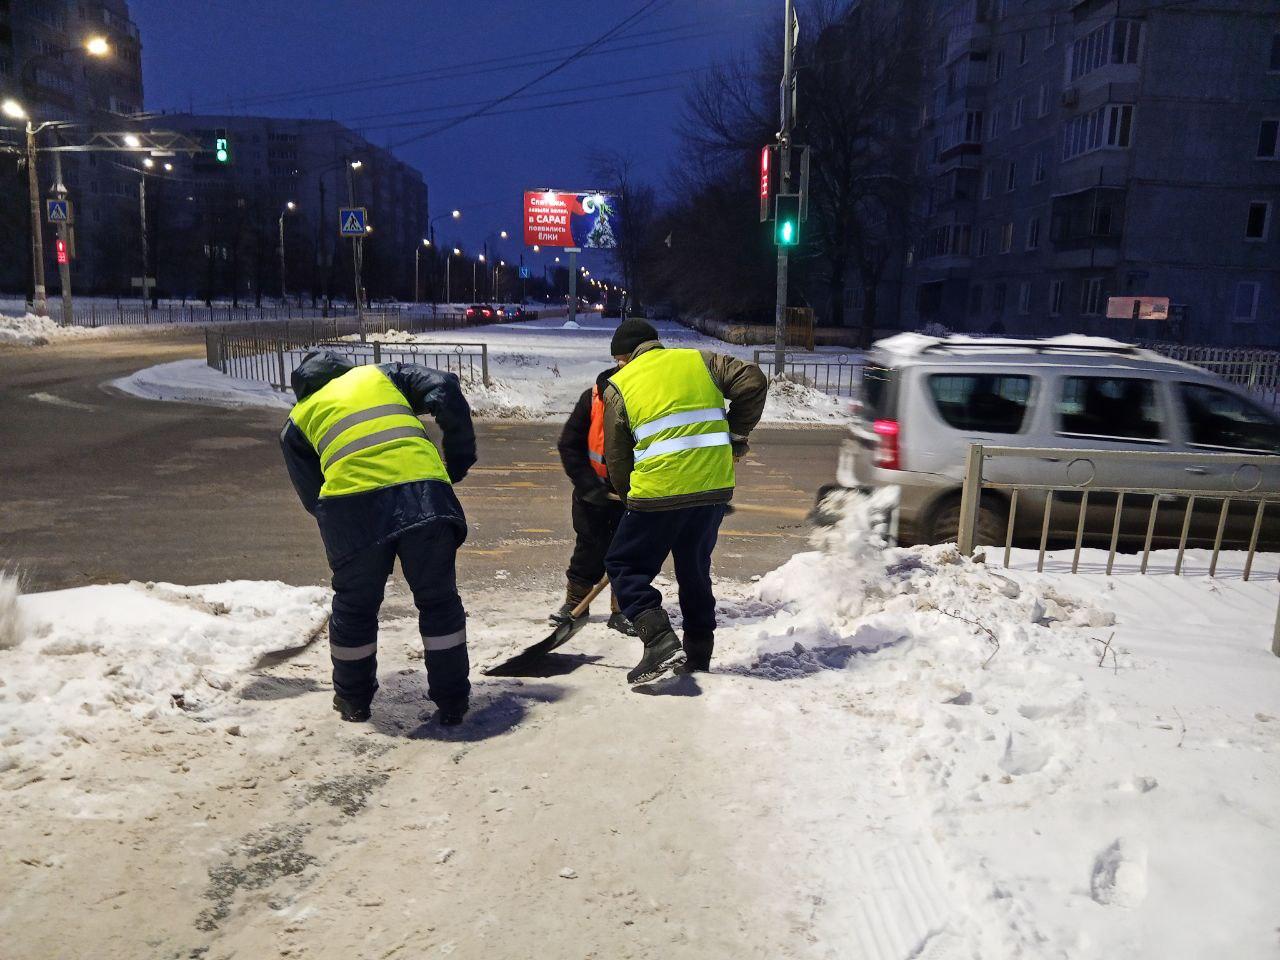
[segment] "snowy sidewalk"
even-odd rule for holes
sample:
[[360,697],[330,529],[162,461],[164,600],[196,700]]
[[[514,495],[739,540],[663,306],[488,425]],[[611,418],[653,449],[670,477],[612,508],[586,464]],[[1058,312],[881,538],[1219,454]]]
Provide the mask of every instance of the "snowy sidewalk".
[[[972,565],[946,547],[879,552],[848,528],[754,584],[722,582],[716,673],[629,690],[622,681],[637,646],[593,624],[547,663],[546,677],[476,679],[473,715],[454,733],[429,720],[415,622],[401,587],[388,604],[380,652],[381,689],[371,725],[341,725],[330,711],[326,644],[250,673],[247,661],[308,635],[324,596],[281,586],[141,590],[136,607],[113,606],[114,631],[101,630],[88,595],[49,594],[21,601],[38,634],[0,653],[0,702],[10,723],[47,750],[6,742],[0,932],[8,956],[433,957],[869,958],[1260,958],[1274,956],[1280,778],[1280,662],[1268,652],[1279,556],[1260,557],[1256,580],[1060,574]],[[553,605],[553,585],[499,583],[465,597],[477,667],[546,631],[529,613]],[[229,654],[181,674],[154,667],[201,654],[216,639]],[[87,679],[116,693],[76,717],[77,685]],[[129,705],[136,682],[166,693],[154,714]],[[150,625],[148,640],[121,643],[131,621]],[[150,603],[176,603],[167,628]],[[272,644],[259,626],[277,617]]]
[[[370,338],[388,343],[484,343],[490,352],[491,384],[463,384],[475,416],[486,419],[538,421],[563,419],[600,372],[612,366],[608,345],[618,322],[588,312],[574,325],[562,318],[466,328],[458,331],[424,334],[389,333]],[[113,382],[112,386],[145,399],[183,401],[226,406],[290,407],[293,397],[273,390],[264,383],[221,375],[196,359],[150,367]],[[848,420],[849,401],[797,383],[774,384],[762,421],[769,424],[844,423]],[[667,346],[713,350],[751,359],[753,348],[725,344],[668,321],[655,324]]]

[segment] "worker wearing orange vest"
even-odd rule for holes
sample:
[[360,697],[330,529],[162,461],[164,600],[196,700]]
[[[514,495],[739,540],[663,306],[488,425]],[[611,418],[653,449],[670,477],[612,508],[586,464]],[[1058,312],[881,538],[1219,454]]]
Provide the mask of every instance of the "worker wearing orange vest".
[[[571,613],[605,574],[604,559],[625,508],[609,481],[604,455],[604,407],[602,391],[609,378],[618,372],[615,367],[601,373],[594,385],[582,394],[563,428],[558,447],[564,471],[573,483],[572,520],[575,536],[575,545],[566,574],[567,584],[564,604],[549,617],[556,625],[569,621]],[[615,598],[607,626],[629,636],[634,636],[634,628],[618,608]]]

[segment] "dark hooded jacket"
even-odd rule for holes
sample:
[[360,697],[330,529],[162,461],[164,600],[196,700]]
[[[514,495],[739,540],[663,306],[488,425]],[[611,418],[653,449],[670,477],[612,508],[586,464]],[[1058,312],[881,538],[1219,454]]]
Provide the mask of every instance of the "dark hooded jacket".
[[[558,450],[564,471],[574,485],[574,495],[580,498],[591,491],[602,488],[607,492],[612,492],[612,485],[597,475],[591,464],[588,452],[593,387],[588,388],[581,395],[563,428],[558,443]],[[595,384],[603,392],[608,385],[608,378],[617,372],[617,366],[599,373]]]
[[[415,481],[356,494],[320,499],[323,476],[318,454],[291,418],[284,426],[280,440],[289,476],[304,507],[316,517],[330,565],[335,569],[360,552],[417,527],[433,523],[446,523],[455,529],[459,545],[465,540],[467,529],[464,513],[450,485],[436,480]],[[378,365],[405,397],[417,416],[431,414],[442,433],[441,453],[448,473],[454,484],[462,480],[476,460],[476,444],[469,408],[456,375],[413,364],[394,363]],[[291,376],[296,398],[301,401],[354,367],[335,352],[319,351],[308,354]]]

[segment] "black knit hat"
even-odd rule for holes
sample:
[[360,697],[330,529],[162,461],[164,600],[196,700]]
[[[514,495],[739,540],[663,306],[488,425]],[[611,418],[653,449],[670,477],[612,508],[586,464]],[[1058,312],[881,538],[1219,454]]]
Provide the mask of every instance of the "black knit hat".
[[610,352],[612,356],[630,357],[637,347],[645,342],[659,340],[659,335],[655,328],[649,323],[642,319],[634,318],[623,321],[616,330],[611,342]]

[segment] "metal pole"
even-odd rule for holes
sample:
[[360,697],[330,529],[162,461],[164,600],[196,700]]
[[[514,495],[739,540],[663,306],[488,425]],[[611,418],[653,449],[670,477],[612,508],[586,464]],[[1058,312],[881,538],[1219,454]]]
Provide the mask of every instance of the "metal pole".
[[[356,310],[363,341],[364,321],[364,309],[362,293],[362,248],[363,238],[353,238],[353,257]],[[344,160],[348,190],[348,205],[354,208],[355,204],[353,170],[349,157]]]
[[33,312],[41,317],[47,315],[47,302],[43,253],[42,225],[40,215],[40,195],[37,168],[37,151],[34,126],[29,119],[26,126],[28,165],[28,181],[32,226],[33,288]]
[[474,303],[478,298],[476,286],[477,270],[476,270],[478,262],[477,260],[473,260],[473,282],[471,294],[472,294],[471,298]]
[[420,282],[419,284],[419,269],[421,246],[418,246],[415,250],[414,284],[413,301],[415,304],[419,302]]
[[[58,264],[60,281],[62,306],[62,326],[73,326],[73,308],[70,281],[70,267],[69,262],[71,254],[68,223],[64,220],[57,224],[58,237],[61,242],[64,253],[63,260]],[[60,200],[65,200],[67,195],[62,173],[60,152],[54,151],[55,175],[54,194]]]
[[446,257],[446,298],[445,302],[447,306],[452,304],[451,293],[451,266],[452,252]]
[[286,272],[284,224],[284,215],[283,211],[279,218],[279,250],[281,282],[281,298],[282,302],[287,302]]
[[[780,93],[781,127],[778,137],[779,145],[779,163],[781,175],[779,193],[789,193],[791,174],[790,141],[794,122],[792,107],[793,63],[793,0],[784,0],[784,53],[783,74]],[[774,376],[781,376],[785,369],[786,317],[788,290],[788,250],[784,245],[778,248],[777,285],[775,315]]]
[[150,306],[148,294],[149,256],[147,237],[146,199],[146,177],[144,173],[140,178],[139,185],[140,216],[141,232],[143,317],[145,323],[150,324]]
[[568,283],[569,305],[569,322],[576,322],[577,304],[577,248],[571,248],[569,252],[569,274]]

